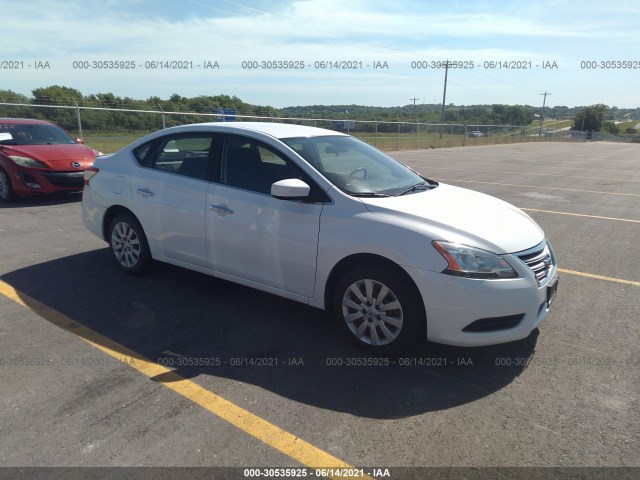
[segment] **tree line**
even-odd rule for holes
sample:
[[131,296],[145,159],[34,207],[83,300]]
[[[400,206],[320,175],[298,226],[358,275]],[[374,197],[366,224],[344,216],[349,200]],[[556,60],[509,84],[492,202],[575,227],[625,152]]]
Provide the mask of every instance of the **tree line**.
[[[381,122],[377,127],[378,131],[397,130],[397,126],[383,122],[442,123],[441,104],[411,104],[394,107],[382,107],[355,105],[328,105],[294,106],[279,109],[273,107],[246,103],[236,96],[220,95],[184,97],[176,93],[165,99],[155,96],[143,100],[117,96],[111,93],[82,94],[79,90],[64,86],[53,85],[32,90],[31,97],[8,90],[0,90],[0,102],[34,105],[63,105],[113,109],[154,111],[157,115],[145,113],[108,111],[82,110],[82,127],[95,131],[147,131],[161,128],[161,112],[182,112],[194,115],[165,115],[164,126],[203,122],[202,113],[212,114],[233,111],[238,115],[346,120],[364,120]],[[589,131],[608,131],[615,132],[610,119],[640,119],[640,109],[621,109],[599,105],[588,107],[574,107],[558,106],[546,109],[542,112],[540,107],[525,105],[504,105],[500,104],[460,106],[448,104],[444,112],[444,122],[449,124],[522,126],[531,124],[541,113],[546,118],[574,118],[573,129]],[[35,117],[53,121],[72,131],[77,127],[77,113],[70,109],[12,107],[10,117]],[[374,129],[373,123],[369,128]]]

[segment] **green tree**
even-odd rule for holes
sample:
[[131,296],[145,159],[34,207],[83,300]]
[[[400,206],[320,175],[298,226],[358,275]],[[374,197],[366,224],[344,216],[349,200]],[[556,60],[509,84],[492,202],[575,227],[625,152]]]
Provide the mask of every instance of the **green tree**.
[[604,122],[602,126],[602,131],[608,133],[615,135],[618,135],[620,132],[620,128],[613,122]]
[[[38,105],[59,105],[74,106],[76,101],[79,105],[82,102],[83,96],[81,92],[75,89],[62,86],[55,85],[47,87],[32,89],[33,98],[31,103]],[[78,127],[77,116],[77,112],[73,109],[54,108],[46,107],[38,107],[34,112],[33,117],[50,121],[56,123],[69,131],[76,132]]]
[[532,111],[527,111],[524,107],[517,105],[512,106],[508,106],[506,109],[505,116],[506,124],[515,125],[526,125],[530,124],[533,119],[533,115]]
[[74,100],[78,102],[84,98],[81,92],[75,89],[63,86],[54,85],[48,87],[32,89],[33,103],[40,104],[63,105],[74,105]]
[[0,102],[15,103],[28,103],[28,97],[24,95],[14,92],[11,90],[0,90]]
[[459,123],[461,122],[460,113],[456,110],[445,110],[444,120],[448,123]]
[[599,104],[593,106],[587,107],[576,115],[573,122],[572,130],[583,131],[601,131],[604,123],[605,114],[608,108],[607,105]]

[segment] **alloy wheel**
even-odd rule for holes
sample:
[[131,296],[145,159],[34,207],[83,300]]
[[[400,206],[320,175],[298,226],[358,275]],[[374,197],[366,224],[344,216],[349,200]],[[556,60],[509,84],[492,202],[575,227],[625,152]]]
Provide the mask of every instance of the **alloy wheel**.
[[388,345],[398,338],[402,330],[403,324],[403,314],[402,307],[398,298],[391,289],[379,281],[371,279],[362,279],[353,283],[346,289],[342,301],[342,312],[345,323],[353,335],[360,341],[373,346],[379,346]]
[[123,266],[129,268],[136,266],[140,259],[142,249],[139,236],[135,229],[127,223],[123,222],[119,222],[114,227],[112,231],[111,242],[113,252],[118,262]]

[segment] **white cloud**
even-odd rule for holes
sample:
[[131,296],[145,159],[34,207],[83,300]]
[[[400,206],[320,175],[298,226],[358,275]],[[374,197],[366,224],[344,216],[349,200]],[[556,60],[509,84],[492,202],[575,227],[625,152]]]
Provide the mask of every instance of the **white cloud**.
[[[591,54],[627,56],[633,61],[640,47],[633,14],[640,13],[640,7],[630,4],[614,10],[594,2],[582,2],[579,7],[564,1],[511,2],[500,8],[481,2],[465,2],[442,5],[432,2],[386,2],[380,1],[300,0],[274,3],[246,0],[159,2],[147,0],[67,1],[54,8],[45,0],[5,0],[3,23],[11,25],[8,60],[48,60],[52,66],[51,72],[6,72],[2,87],[21,91],[54,83],[77,87],[85,93],[112,91],[117,94],[143,97],[178,92],[184,95],[218,92],[259,96],[263,91],[265,104],[279,92],[295,94],[301,104],[306,91],[310,104],[320,93],[328,104],[333,94],[341,97],[347,88],[355,98],[371,98],[367,103],[377,103],[381,97],[407,97],[399,91],[404,88],[411,96],[441,88],[442,72],[437,70],[417,72],[408,68],[412,59],[497,60],[554,60],[561,64],[563,78],[573,78],[573,85],[588,84],[588,73],[576,68],[582,56]],[[242,60],[302,60],[308,65],[316,60],[389,61],[389,72],[333,71],[272,72],[242,70]],[[72,69],[73,60],[131,60],[139,65],[148,60],[220,61],[220,71],[166,72],[138,68],[134,71],[81,71]],[[539,82],[556,81],[557,77],[541,77],[539,73],[488,72],[477,69],[454,74],[452,82],[467,82],[474,90],[493,89],[497,79],[519,91],[540,89]],[[631,72],[611,72],[624,78]]]

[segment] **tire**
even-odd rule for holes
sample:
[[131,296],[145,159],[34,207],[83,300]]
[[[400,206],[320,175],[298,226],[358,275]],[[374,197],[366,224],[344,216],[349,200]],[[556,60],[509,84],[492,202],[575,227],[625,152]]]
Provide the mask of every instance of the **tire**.
[[375,267],[362,267],[346,273],[336,286],[332,303],[332,314],[342,327],[347,339],[356,345],[372,353],[381,354],[395,353],[407,348],[419,340],[425,339],[426,325],[422,301],[418,292],[410,280],[391,270]]
[[6,171],[0,167],[0,201],[9,202],[15,200],[16,196],[13,189],[10,178]]
[[138,275],[143,273],[149,266],[151,262],[151,256],[146,236],[138,220],[131,213],[122,213],[117,215],[110,223],[108,236],[109,246],[118,267],[127,273],[133,275]]

